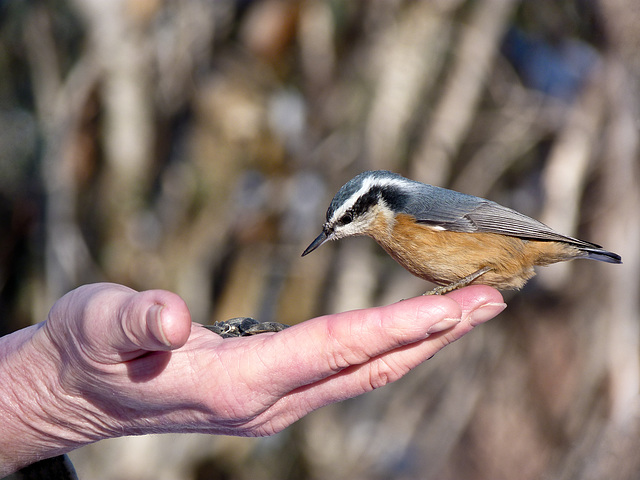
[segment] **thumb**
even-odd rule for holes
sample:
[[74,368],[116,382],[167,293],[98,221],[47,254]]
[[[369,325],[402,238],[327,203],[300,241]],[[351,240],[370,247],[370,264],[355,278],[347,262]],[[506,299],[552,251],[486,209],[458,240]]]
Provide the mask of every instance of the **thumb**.
[[151,290],[133,294],[124,303],[119,313],[119,325],[124,335],[115,335],[112,347],[121,352],[132,352],[138,350],[156,351],[161,350],[171,350],[181,347],[188,339],[191,329],[191,320],[189,311],[184,301],[177,295],[167,291],[159,290]]

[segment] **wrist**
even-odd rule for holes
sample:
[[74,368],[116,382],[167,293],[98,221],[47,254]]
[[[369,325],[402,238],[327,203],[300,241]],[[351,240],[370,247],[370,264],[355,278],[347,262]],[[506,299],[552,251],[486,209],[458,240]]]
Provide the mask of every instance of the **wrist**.
[[86,420],[88,411],[86,403],[65,393],[61,387],[60,380],[63,363],[61,355],[47,339],[39,324],[0,338],[0,376],[3,380],[0,392],[0,422],[3,426],[3,434],[0,440],[0,477],[39,460],[64,453],[99,439],[95,428],[90,428]]

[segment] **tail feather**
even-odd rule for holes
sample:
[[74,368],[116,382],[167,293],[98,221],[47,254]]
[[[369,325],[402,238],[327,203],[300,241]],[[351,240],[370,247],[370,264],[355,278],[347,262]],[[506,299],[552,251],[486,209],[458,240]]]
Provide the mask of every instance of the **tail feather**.
[[617,264],[621,264],[622,262],[621,256],[615,253],[599,248],[581,247],[580,250],[586,253],[586,258],[604,262]]

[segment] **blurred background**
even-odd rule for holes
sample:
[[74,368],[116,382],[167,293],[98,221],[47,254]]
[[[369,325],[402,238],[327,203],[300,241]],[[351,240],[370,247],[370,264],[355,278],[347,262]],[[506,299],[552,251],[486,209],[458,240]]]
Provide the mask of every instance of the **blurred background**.
[[70,454],[81,478],[134,480],[277,479],[640,479],[640,431],[638,319],[640,212],[638,161],[638,110],[640,98],[640,8],[636,0],[290,0],[55,0],[26,2],[3,0],[0,6],[0,328],[3,334],[42,320],[57,297],[85,282],[112,281],[138,289],[165,288],[185,298],[196,321],[207,323],[241,315],[293,324],[322,314],[391,303],[431,288],[396,264],[370,239],[351,239],[325,246],[302,260],[299,255],[320,231],[329,201],[340,186],[364,169],[390,169],[418,180],[490,198],[539,219],[558,230],[605,246],[623,256],[623,266],[579,261],[544,268],[520,293],[505,292],[509,309],[396,382],[364,396],[316,411],[276,436],[260,440],[183,434],[106,440]]

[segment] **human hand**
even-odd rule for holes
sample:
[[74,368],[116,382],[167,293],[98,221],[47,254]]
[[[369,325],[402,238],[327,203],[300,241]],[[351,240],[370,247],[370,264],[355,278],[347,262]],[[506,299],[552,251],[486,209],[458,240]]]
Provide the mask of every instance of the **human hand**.
[[53,456],[101,439],[127,435],[170,432],[193,432],[253,436],[268,435],[280,431],[304,415],[324,405],[353,397],[394,381],[479,324],[497,315],[505,306],[499,292],[487,286],[471,286],[443,296],[417,297],[386,306],[314,318],[275,334],[266,333],[250,337],[224,339],[192,322],[186,304],[174,293],[157,290],[138,293],[126,287],[112,284],[97,284],[80,287],[61,298],[52,308],[47,321],[3,338],[0,347],[0,377],[10,379],[0,400],[0,412],[7,434],[0,442],[0,452],[13,452],[10,459],[0,453],[1,475],[41,458]]

